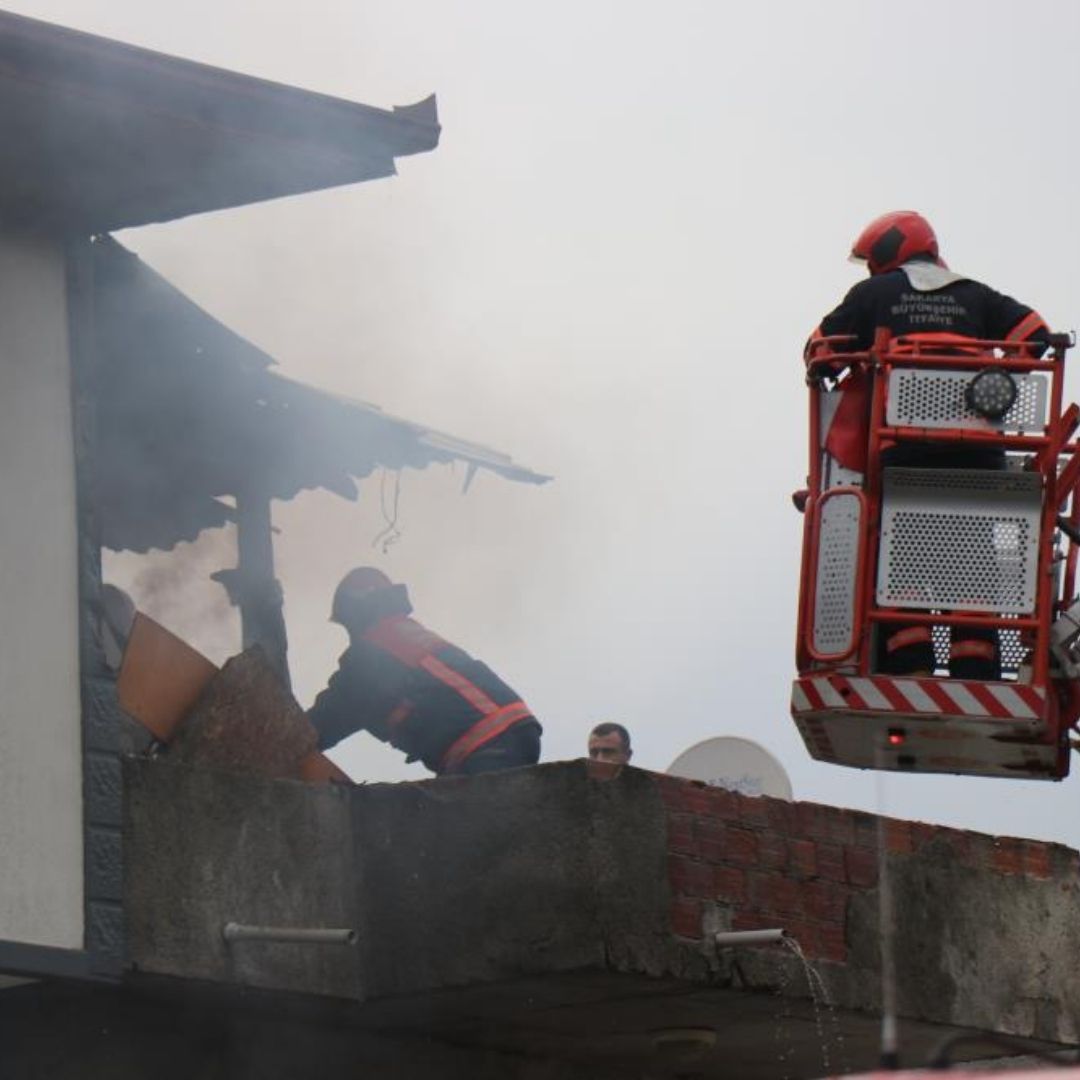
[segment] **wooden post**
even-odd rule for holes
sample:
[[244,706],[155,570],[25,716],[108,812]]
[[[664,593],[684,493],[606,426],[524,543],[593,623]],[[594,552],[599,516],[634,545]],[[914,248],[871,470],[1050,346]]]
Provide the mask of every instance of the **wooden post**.
[[245,649],[257,644],[264,649],[288,688],[290,684],[287,655],[287,638],[283,615],[283,601],[280,583],[275,579],[270,496],[249,488],[236,494],[238,563],[236,576],[238,587],[233,601],[240,604],[243,645]]

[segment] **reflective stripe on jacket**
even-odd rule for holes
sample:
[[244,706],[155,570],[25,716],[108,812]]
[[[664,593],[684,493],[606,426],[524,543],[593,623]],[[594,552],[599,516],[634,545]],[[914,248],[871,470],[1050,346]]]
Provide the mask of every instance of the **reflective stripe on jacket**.
[[467,757],[518,723],[537,722],[519,696],[486,666],[408,616],[411,606],[402,606],[349,633],[351,641],[327,687],[318,697],[308,715],[318,732],[320,748],[325,749],[361,728],[404,751],[410,760],[420,760],[435,773],[453,772]]

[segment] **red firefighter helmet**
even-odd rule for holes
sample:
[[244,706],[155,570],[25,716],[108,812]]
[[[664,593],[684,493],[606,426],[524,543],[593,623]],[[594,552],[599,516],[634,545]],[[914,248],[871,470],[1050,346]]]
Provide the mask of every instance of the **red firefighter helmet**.
[[347,573],[335,590],[332,604],[331,621],[341,623],[345,621],[346,612],[352,609],[354,604],[373,591],[390,587],[393,583],[383,572],[373,567],[358,567]]
[[932,257],[935,261],[939,259],[938,241],[932,227],[922,215],[913,211],[893,211],[878,217],[865,228],[853,244],[851,251],[852,259],[866,263],[872,275],[883,273],[896,268],[913,257],[923,255]]

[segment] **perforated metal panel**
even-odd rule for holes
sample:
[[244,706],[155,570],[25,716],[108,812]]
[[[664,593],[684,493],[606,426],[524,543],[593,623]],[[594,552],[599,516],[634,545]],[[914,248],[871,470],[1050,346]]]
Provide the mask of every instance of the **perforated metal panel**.
[[969,409],[965,400],[965,390],[977,373],[973,371],[939,371],[897,368],[890,373],[886,407],[886,420],[889,425],[936,429],[948,428],[1026,432],[1041,431],[1046,421],[1049,376],[1041,373],[1011,374],[1017,385],[1017,398],[1011,409],[1000,421],[990,421]]
[[977,470],[899,469],[884,469],[881,540],[876,597],[879,605],[924,610],[985,611],[1006,614],[1030,614],[1034,608],[1042,488],[1038,474]]
[[822,454],[822,489],[826,490],[837,487],[854,487],[861,488],[863,484],[864,473],[846,468],[838,464],[835,458],[828,454]]
[[822,654],[833,655],[846,652],[851,643],[855,624],[855,603],[861,509],[862,504],[855,494],[841,493],[827,498],[821,508],[812,641],[815,650]]
[[[998,633],[999,655],[1003,677],[1009,677],[1015,675],[1026,654],[1026,650],[1022,645],[1019,631],[1005,629]],[[932,631],[933,646],[935,653],[935,669],[938,674],[947,674],[949,653],[951,638],[951,628],[947,626],[933,626]]]

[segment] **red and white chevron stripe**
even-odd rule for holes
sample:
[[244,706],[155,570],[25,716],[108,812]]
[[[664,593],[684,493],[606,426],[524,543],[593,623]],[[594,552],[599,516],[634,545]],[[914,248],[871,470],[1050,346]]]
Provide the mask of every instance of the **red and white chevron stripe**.
[[842,710],[887,714],[977,717],[1032,720],[1045,718],[1047,704],[1045,689],[1025,684],[879,676],[862,677],[825,674],[800,678],[793,683],[791,708],[794,715]]

